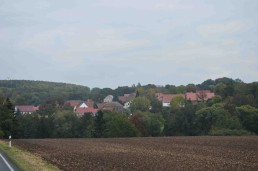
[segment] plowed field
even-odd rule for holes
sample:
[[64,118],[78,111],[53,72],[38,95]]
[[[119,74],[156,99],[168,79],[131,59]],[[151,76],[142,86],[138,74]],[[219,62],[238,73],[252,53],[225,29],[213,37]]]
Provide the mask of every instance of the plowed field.
[[148,138],[126,138],[104,139],[40,139],[18,140],[14,140],[13,144],[21,147],[42,157],[49,162],[58,166],[62,170],[73,171],[86,170],[137,170],[141,171],[146,170],[228,170],[258,170],[258,137],[254,136],[249,137],[170,137]]

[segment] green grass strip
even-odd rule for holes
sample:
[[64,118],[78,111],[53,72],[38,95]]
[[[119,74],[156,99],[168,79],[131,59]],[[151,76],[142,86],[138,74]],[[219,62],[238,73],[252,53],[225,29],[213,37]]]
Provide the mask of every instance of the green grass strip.
[[61,171],[57,167],[48,163],[38,156],[23,150],[17,147],[12,146],[11,149],[8,145],[8,142],[0,140],[0,151],[4,152],[13,163],[22,171]]

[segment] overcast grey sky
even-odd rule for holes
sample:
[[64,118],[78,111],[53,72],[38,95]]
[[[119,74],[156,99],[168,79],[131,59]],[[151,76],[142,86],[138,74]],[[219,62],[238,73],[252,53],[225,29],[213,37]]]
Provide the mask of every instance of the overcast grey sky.
[[40,80],[71,83],[95,87],[108,87],[113,88],[126,85],[130,86],[137,83],[162,85],[171,84],[178,85],[192,83],[200,83],[209,78],[213,79],[223,77],[239,78],[246,82],[258,81],[258,0],[252,0],[115,0],[0,0],[0,79],[15,79]]

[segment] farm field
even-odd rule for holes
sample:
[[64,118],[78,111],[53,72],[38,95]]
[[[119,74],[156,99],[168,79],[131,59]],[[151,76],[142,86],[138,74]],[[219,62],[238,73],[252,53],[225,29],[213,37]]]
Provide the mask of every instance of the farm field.
[[168,137],[146,138],[125,138],[103,139],[34,139],[14,140],[13,144],[29,151],[42,157],[49,162],[57,166],[62,170],[140,170],[138,171],[147,170],[258,170],[258,136],[242,137],[208,137]]

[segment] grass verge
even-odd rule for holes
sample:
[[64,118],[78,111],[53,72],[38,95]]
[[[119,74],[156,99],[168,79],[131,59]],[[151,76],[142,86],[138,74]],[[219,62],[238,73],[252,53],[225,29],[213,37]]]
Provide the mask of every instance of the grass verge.
[[48,163],[38,156],[34,155],[33,154],[16,147],[12,146],[12,148],[9,148],[8,143],[8,142],[0,140],[0,150],[5,153],[14,164],[22,171],[36,171],[34,170],[41,171],[61,171],[57,167]]

